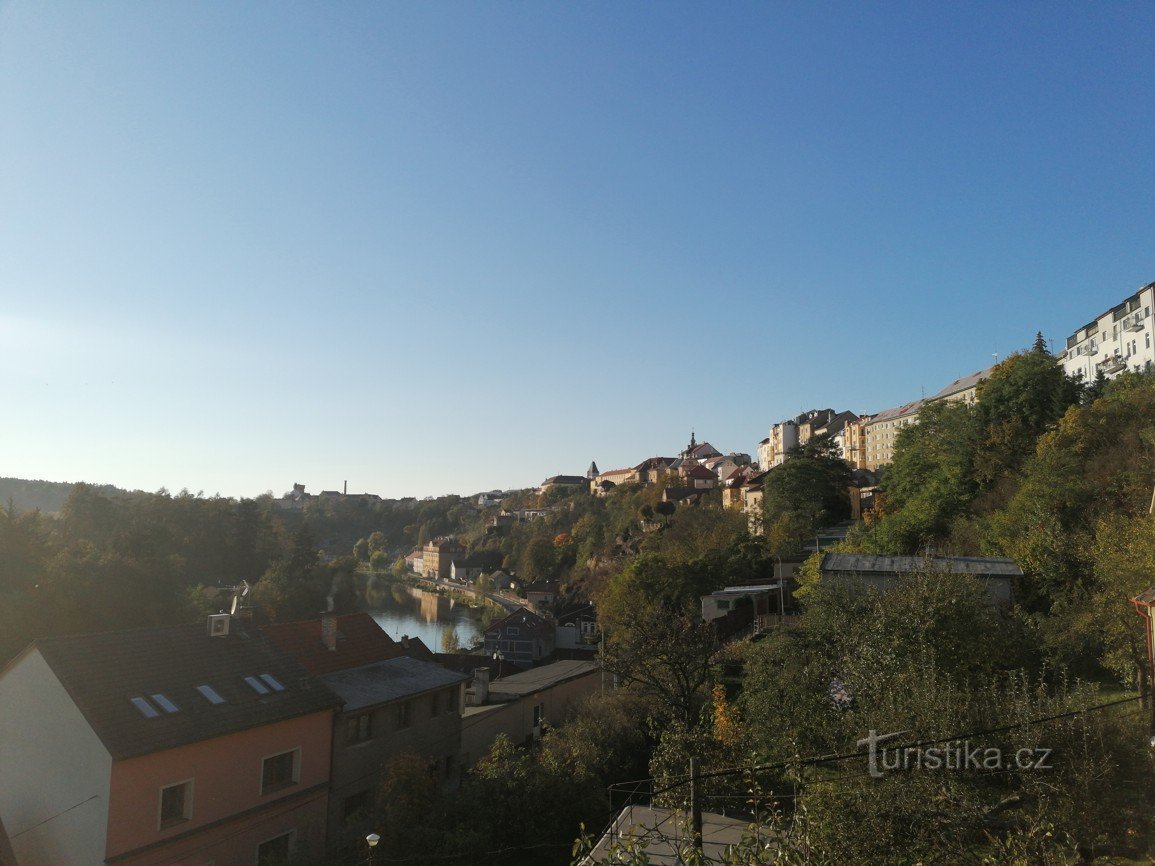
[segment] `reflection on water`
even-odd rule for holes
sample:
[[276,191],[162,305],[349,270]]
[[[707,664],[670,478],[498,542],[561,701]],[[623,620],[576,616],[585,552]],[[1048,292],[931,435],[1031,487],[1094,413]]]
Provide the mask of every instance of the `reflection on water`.
[[365,592],[370,612],[376,622],[394,639],[399,639],[404,635],[419,637],[434,653],[440,651],[447,642],[447,633],[451,634],[460,648],[468,648],[481,642],[484,613],[475,610],[464,604],[436,593],[426,592],[398,582],[391,582],[385,586]]

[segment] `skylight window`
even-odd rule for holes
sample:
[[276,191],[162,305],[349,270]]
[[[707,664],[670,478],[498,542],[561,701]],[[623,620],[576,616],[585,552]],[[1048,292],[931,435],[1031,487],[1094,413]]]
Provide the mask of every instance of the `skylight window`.
[[261,695],[269,694],[270,690],[259,680],[255,677],[251,676],[245,676],[244,681],[255,691]]
[[154,718],[160,715],[159,711],[149,703],[147,699],[143,697],[134,697],[130,699],[132,703],[143,716],[147,718]]
[[205,684],[196,687],[198,692],[210,702],[215,705],[224,703],[225,699],[213,688],[209,685]]
[[162,693],[157,693],[150,696],[153,702],[160,706],[164,711],[171,714],[179,712],[179,707],[166,696]]
[[273,676],[270,674],[263,674],[259,676],[273,691],[278,692],[285,690],[285,686],[281,683]]

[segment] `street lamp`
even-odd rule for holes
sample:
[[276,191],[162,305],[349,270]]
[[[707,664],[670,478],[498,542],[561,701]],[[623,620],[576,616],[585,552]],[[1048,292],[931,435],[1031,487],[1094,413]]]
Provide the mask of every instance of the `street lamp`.
[[371,833],[364,837],[369,847],[369,863],[374,864],[374,851],[381,838],[379,834]]

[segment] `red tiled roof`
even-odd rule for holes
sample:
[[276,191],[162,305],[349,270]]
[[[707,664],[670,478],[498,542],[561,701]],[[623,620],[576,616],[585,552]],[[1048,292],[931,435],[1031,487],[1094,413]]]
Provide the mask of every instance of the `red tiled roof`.
[[403,647],[387,635],[369,614],[362,612],[336,617],[336,650],[330,651],[323,643],[321,633],[321,619],[263,626],[262,630],[266,636],[291,656],[311,674],[320,675],[397,657],[406,654]]

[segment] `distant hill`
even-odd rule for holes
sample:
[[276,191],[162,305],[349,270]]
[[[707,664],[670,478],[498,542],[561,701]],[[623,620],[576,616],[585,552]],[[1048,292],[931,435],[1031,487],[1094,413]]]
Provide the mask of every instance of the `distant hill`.
[[[0,478],[0,507],[7,507],[10,499],[18,511],[28,511],[38,509],[46,513],[58,513],[76,484],[67,482],[56,482],[10,478]],[[124,495],[126,491],[111,485],[100,485],[90,484],[93,489],[105,495]]]

